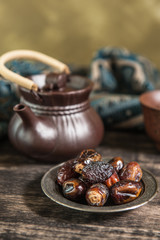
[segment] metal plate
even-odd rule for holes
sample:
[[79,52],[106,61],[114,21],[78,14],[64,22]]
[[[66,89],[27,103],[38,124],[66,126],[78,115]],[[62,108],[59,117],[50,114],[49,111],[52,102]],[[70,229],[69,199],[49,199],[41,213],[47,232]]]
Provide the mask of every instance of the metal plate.
[[[95,207],[71,201],[65,198],[64,197],[60,191],[58,186],[56,182],[57,171],[59,167],[64,163],[57,165],[52,168],[44,175],[42,179],[41,184],[42,189],[46,196],[48,196],[50,199],[59,204],[72,209],[88,212],[107,213],[120,212],[134,209],[144,205],[145,204],[150,201],[154,198],[157,192],[157,188],[158,188],[156,179],[155,178],[151,173],[143,169],[142,168],[143,172],[142,182],[143,186],[144,186],[143,191],[139,197],[133,201],[125,204],[119,205],[105,205],[102,207]],[[102,160],[109,161],[107,160],[109,159],[105,158]]]

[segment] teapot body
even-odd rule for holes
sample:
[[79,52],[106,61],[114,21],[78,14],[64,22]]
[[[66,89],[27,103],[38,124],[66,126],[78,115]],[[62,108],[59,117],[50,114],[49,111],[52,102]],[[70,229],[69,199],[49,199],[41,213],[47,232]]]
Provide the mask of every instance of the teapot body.
[[21,97],[21,104],[30,108],[33,115],[26,113],[27,116],[25,121],[19,114],[15,113],[10,122],[9,127],[9,138],[13,145],[20,151],[33,158],[44,161],[51,161],[55,163],[63,161],[77,156],[81,150],[89,148],[96,148],[100,143],[103,137],[104,129],[102,121],[99,116],[90,105],[88,97],[92,86],[87,87],[78,91],[60,92],[56,92],[52,94],[40,94],[39,96],[35,96],[27,90],[22,88],[20,89]]

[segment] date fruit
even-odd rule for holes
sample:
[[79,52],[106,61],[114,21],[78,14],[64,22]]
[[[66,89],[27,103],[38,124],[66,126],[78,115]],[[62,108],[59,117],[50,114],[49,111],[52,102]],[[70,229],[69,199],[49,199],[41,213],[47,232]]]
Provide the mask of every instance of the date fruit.
[[116,171],[114,171],[114,172],[111,176],[110,178],[109,178],[104,182],[107,187],[109,188],[117,182],[121,181],[120,180],[118,175]]
[[82,173],[82,169],[85,168],[83,167],[91,163],[92,162],[101,161],[102,158],[101,155],[94,150],[92,149],[86,149],[88,150],[83,150],[80,154],[77,160],[77,163],[75,165],[75,170],[76,172],[81,174]]
[[77,200],[81,199],[84,195],[86,191],[86,187],[84,183],[78,179],[73,179],[75,178],[71,179],[70,179],[64,182],[62,186],[64,196],[69,199],[73,200]]
[[105,185],[101,183],[98,183],[93,185],[87,190],[86,195],[86,200],[89,205],[94,206],[99,206],[97,207],[103,206],[106,202],[108,198],[109,194],[109,190],[108,189]]
[[116,183],[111,187],[110,191],[111,197],[113,200],[115,204],[122,204],[133,201],[135,199],[139,196],[142,190],[142,184],[140,182],[136,182],[123,180]]
[[82,177],[85,181],[86,180],[91,183],[104,183],[105,181],[106,180],[111,177],[111,176],[114,172],[114,168],[108,163],[104,162],[93,162],[88,165],[85,166],[82,171]]
[[124,166],[124,162],[122,158],[118,156],[119,157],[115,157],[109,161],[109,162],[114,168],[118,173]]
[[138,163],[136,162],[131,162],[129,163],[125,166],[123,168],[120,172],[119,174],[120,180],[126,180],[138,182],[141,180],[142,176],[142,171]]
[[57,181],[59,185],[61,185],[67,180],[71,178],[77,177],[78,174],[74,171],[74,167],[76,163],[76,160],[74,159],[70,160],[69,160],[63,164],[60,168],[57,173]]
[[123,159],[118,156],[111,159],[108,163],[102,160],[102,156],[97,152],[93,149],[84,149],[79,155],[76,159],[70,160],[64,163],[59,169],[57,173],[57,177],[56,181],[60,186],[63,196],[73,201],[84,203],[84,201],[91,206],[95,206],[99,207],[104,205],[108,199],[108,204],[110,204],[110,200],[113,200],[114,204],[124,204],[130,202],[139,197],[143,187],[141,179],[142,177],[142,170],[137,162],[131,162],[125,165]]

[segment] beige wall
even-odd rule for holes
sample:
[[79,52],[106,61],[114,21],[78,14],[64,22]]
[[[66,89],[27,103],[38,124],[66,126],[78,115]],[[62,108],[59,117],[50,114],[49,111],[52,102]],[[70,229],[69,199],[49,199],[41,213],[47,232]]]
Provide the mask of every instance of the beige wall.
[[123,46],[150,59],[160,68],[160,59],[159,55],[160,43],[160,0],[0,0],[0,54],[10,50],[25,48],[40,51],[67,63],[84,64],[89,64],[94,51],[103,46]]

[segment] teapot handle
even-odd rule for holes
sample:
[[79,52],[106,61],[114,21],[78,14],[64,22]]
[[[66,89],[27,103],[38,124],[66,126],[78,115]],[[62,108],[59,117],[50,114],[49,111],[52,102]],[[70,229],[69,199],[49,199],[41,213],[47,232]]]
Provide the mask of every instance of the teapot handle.
[[61,62],[53,58],[41,53],[36,51],[26,50],[13,50],[15,51],[11,51],[4,54],[0,57],[0,74],[6,79],[18,84],[19,85],[30,90],[38,91],[38,87],[34,82],[27,78],[21,76],[16,73],[15,73],[8,69],[5,65],[6,62],[16,59],[25,59],[36,60],[42,62],[51,66],[54,68],[55,68],[60,72],[64,72],[69,75],[70,71],[68,67],[68,66]]

